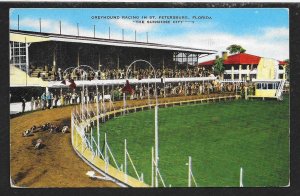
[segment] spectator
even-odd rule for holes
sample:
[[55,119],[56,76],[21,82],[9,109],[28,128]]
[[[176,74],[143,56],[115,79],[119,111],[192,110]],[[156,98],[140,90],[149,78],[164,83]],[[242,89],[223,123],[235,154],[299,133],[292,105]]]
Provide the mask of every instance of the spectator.
[[54,95],[54,107],[56,108],[57,107],[58,97],[57,95]]
[[31,99],[31,111],[33,111],[34,107],[35,100],[33,96]]
[[39,107],[39,98],[38,96],[36,100],[35,98],[34,105],[35,109],[37,110]]
[[46,95],[44,92],[41,97],[42,107],[42,109],[45,109],[47,105]]
[[25,111],[25,107],[26,101],[25,97],[22,97],[22,113],[26,112]]
[[72,97],[72,104],[76,104],[77,102],[77,96],[76,92],[73,92]]

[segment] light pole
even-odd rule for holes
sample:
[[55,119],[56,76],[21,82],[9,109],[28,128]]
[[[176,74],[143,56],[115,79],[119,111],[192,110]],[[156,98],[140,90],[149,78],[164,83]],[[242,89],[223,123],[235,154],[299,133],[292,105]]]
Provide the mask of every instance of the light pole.
[[[155,165],[155,186],[158,187],[158,162],[159,158],[158,153],[158,105],[157,90],[156,77],[156,73],[155,69],[151,63],[145,60],[140,59],[132,62],[128,67],[126,71],[126,80],[128,80],[128,72],[131,66],[137,62],[144,62],[148,64],[153,69],[155,80],[155,97],[156,101],[155,112],[155,151],[154,155],[155,161],[154,167]],[[126,108],[126,103],[125,92],[123,95],[124,107],[124,112]]]

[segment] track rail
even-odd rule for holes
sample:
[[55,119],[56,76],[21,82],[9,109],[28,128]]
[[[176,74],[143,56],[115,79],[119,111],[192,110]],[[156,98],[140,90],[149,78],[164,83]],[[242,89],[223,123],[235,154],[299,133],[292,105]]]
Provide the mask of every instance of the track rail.
[[[71,115],[71,135],[72,145],[74,150],[80,158],[95,170],[120,186],[125,187],[151,187],[147,184],[126,174],[122,171],[117,169],[110,164],[106,165],[104,160],[99,157],[95,156],[95,153],[91,151],[85,143],[82,137],[82,131],[87,127],[89,123],[85,121],[75,125],[72,114]],[[211,97],[198,99],[179,101],[159,103],[159,107],[182,106],[180,105],[203,103],[211,103],[223,101],[229,101],[241,98],[241,96],[237,95],[230,95],[226,96]],[[117,109],[93,117],[88,120],[89,122],[96,121],[98,118],[105,121],[112,118],[122,114],[140,111],[150,109],[156,105],[154,104],[145,105],[118,109]]]

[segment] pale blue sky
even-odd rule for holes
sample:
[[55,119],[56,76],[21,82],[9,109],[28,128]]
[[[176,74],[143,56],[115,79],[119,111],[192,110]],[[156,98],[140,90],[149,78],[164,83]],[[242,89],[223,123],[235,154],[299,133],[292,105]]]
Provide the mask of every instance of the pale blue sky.
[[[17,29],[17,16],[20,15],[20,29],[23,30],[39,31],[39,18],[42,18],[42,31],[55,33],[59,33],[59,22],[61,19],[63,28],[62,34],[76,34],[76,24],[79,23],[80,29],[80,35],[93,36],[93,25],[96,25],[96,36],[101,37],[108,38],[108,27],[111,27],[111,39],[121,39],[121,35],[122,29],[125,29],[125,39],[130,40],[134,40],[134,30],[137,30],[137,37],[138,41],[146,41],[146,32],[149,32],[149,42],[162,42],[170,44],[190,46],[192,47],[221,50],[225,50],[227,45],[235,43],[242,44],[247,50],[253,54],[275,58],[288,58],[289,54],[288,49],[288,42],[289,36],[288,32],[289,26],[289,14],[288,9],[282,8],[280,9],[254,8],[173,8],[152,9],[106,8],[100,9],[96,8],[90,9],[20,9],[11,9],[10,15],[11,25],[11,29]],[[189,21],[194,21],[194,23],[172,24],[137,24],[132,22],[132,20],[106,20],[108,19],[97,20],[90,18],[93,16],[156,16],[156,20],[160,16],[187,16]],[[193,16],[208,16],[213,19],[193,20]],[[276,53],[275,49],[285,51]],[[261,44],[261,50],[258,45]]]

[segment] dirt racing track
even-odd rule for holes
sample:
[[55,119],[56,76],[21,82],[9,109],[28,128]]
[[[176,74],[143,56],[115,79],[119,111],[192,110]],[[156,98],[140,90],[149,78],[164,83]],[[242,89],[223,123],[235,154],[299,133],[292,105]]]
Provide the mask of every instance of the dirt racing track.
[[[87,176],[85,172],[92,170],[84,161],[80,159],[74,151],[71,144],[70,133],[50,133],[47,131],[40,131],[29,137],[22,137],[22,133],[27,129],[29,129],[34,125],[39,126],[48,123],[61,126],[66,125],[70,127],[70,119],[71,111],[74,106],[65,107],[43,110],[23,114],[10,120],[10,171],[12,184],[17,187],[101,187],[115,187],[119,186],[110,181],[98,180],[92,179]],[[165,102],[201,98],[198,96],[191,96],[185,97],[164,98],[159,100],[159,102]],[[32,143],[40,137],[45,145],[41,150],[35,150]],[[128,101],[126,105],[139,105],[146,104],[148,100],[141,100],[137,101]],[[114,104],[116,108],[122,107],[123,101]]]
[[[70,117],[72,106],[58,108],[48,110],[32,112],[18,117],[12,118],[10,122],[10,136],[11,152],[10,150],[11,175],[12,183],[18,187],[117,187],[114,183],[109,181],[93,180],[86,175],[86,172],[92,170],[89,166],[80,159],[73,150],[70,138],[70,133],[58,133],[52,134],[48,132],[38,132],[30,137],[22,137],[22,132],[34,125],[38,126],[48,122],[57,125],[70,125]],[[44,148],[37,150],[35,150],[31,142],[41,137],[45,144]]]

